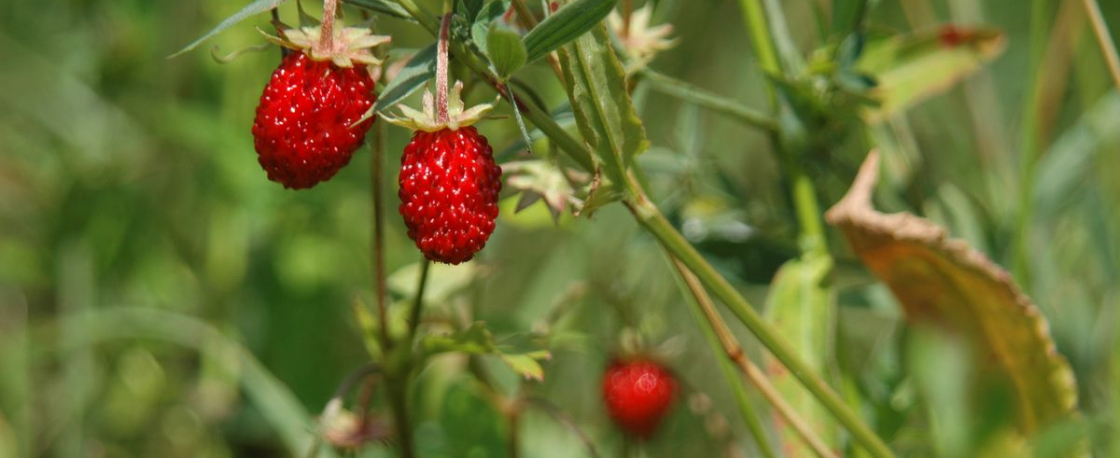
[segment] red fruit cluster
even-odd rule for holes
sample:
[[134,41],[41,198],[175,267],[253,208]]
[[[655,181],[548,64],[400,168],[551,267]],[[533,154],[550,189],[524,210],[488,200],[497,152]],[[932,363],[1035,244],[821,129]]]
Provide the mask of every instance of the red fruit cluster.
[[453,130],[446,128],[433,132],[417,131],[404,151],[399,178],[400,212],[409,230],[409,235],[428,259],[449,264],[458,264],[469,260],[483,247],[494,229],[498,210],[497,203],[501,185],[501,170],[494,162],[491,148],[486,139],[474,127],[468,126]]
[[372,117],[354,126],[375,102],[374,81],[364,66],[345,68],[339,67],[329,61],[314,61],[303,52],[296,51],[286,56],[273,74],[262,95],[256,113],[253,131],[259,162],[271,180],[293,189],[309,188],[330,178],[349,162],[355,150],[363,144],[365,135],[373,122]]
[[610,418],[623,430],[639,438],[647,439],[652,436],[660,422],[674,402],[678,388],[674,375],[660,364],[643,358],[627,360],[614,360],[608,366],[602,382],[602,394]]

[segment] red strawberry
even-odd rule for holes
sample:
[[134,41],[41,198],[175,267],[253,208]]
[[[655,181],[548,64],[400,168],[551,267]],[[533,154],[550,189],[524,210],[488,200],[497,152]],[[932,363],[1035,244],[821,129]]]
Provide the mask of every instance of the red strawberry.
[[644,358],[637,358],[628,360],[613,360],[608,366],[602,381],[603,398],[610,418],[623,430],[639,438],[647,439],[652,436],[660,422],[674,402],[678,387],[674,375],[660,364]]
[[399,210],[409,230],[409,235],[428,259],[451,264],[458,264],[471,259],[484,245],[495,227],[494,222],[498,214],[497,202],[501,186],[501,170],[492,159],[492,150],[485,137],[481,136],[474,127],[469,126],[453,130],[447,128],[433,132],[417,131],[404,152],[399,178],[401,204]]
[[309,188],[332,177],[349,162],[354,152],[363,144],[366,133],[374,121],[373,116],[362,119],[375,102],[374,81],[366,65],[379,63],[368,48],[388,41],[388,37],[371,36],[367,30],[353,28],[339,29],[326,52],[321,49],[320,29],[316,26],[285,30],[282,38],[269,37],[275,42],[296,50],[283,59],[263,91],[257,111],[253,129],[258,160],[270,179],[293,189]]
[[464,110],[461,96],[462,82],[455,84],[446,100],[446,112],[439,119],[432,93],[425,92],[423,113],[401,105],[402,118],[383,116],[386,121],[416,130],[412,140],[404,151],[399,178],[400,211],[409,230],[409,235],[428,259],[451,264],[457,264],[470,260],[485,244],[494,229],[498,212],[497,203],[501,186],[501,169],[495,164],[488,141],[469,124],[479,120],[492,106],[484,104]]

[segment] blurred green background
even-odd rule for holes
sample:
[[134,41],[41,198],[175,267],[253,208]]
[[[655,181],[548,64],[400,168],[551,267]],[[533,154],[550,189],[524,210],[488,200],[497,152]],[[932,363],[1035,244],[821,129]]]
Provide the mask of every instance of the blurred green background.
[[[203,48],[170,61],[164,58],[244,6],[240,1],[0,0],[0,456],[191,457],[286,456],[289,436],[312,430],[309,412],[318,412],[345,375],[368,359],[350,308],[370,298],[370,151],[363,148],[337,177],[308,191],[292,192],[268,181],[256,161],[250,129],[259,93],[280,58],[275,49],[218,65]],[[1076,372],[1084,423],[1097,456],[1120,456],[1113,426],[1120,417],[1120,179],[1120,100],[1077,0],[1033,2],[1014,0],[905,0],[872,2],[870,28],[881,33],[905,32],[948,22],[991,25],[1006,33],[1006,52],[963,83],[880,127],[898,144],[880,145],[898,158],[887,181],[894,191],[880,206],[930,217],[1007,268],[1049,319],[1055,341]],[[754,452],[730,395],[658,249],[618,204],[586,220],[566,216],[555,226],[541,204],[514,215],[514,197],[504,200],[497,231],[476,263],[435,272],[429,315],[483,319],[499,336],[552,325],[555,343],[544,381],[523,388],[558,405],[611,457],[621,442],[599,404],[599,373],[627,327],[659,349],[687,386],[685,397],[645,453],[649,456],[749,456]],[[639,86],[635,99],[655,149],[642,156],[655,197],[683,232],[758,305],[777,267],[796,254],[796,226],[781,174],[764,134]],[[897,306],[833,232],[839,302],[837,353],[857,355],[830,362],[845,390],[860,399],[880,434],[904,455],[946,455],[931,436],[920,375],[907,372],[911,351]],[[655,18],[673,23],[678,44],[651,64],[659,71],[758,108],[768,104],[762,76],[752,60],[737,1],[660,1]],[[440,361],[422,373],[416,394],[418,443],[423,456],[505,456],[505,424],[452,361]],[[389,272],[413,268],[420,258],[395,211],[395,174],[408,132],[390,126],[386,152],[386,260]],[[522,451],[529,457],[586,456],[581,444],[564,425],[536,411],[525,416]],[[826,207],[841,197],[873,139],[847,138],[813,172]],[[837,39],[824,15],[834,6],[829,0],[783,1],[792,34],[803,54]],[[252,26],[268,26],[262,14],[212,40],[226,52],[263,41]],[[378,21],[398,49],[429,45],[427,32],[398,19]],[[521,73],[555,107],[566,95],[543,65]],[[479,126],[499,152],[520,138],[511,118]],[[1101,1],[1105,20],[1120,37],[1120,2]],[[414,273],[398,272],[394,298],[405,298]],[[519,381],[496,365],[490,370],[507,389]],[[295,3],[281,7],[282,18],[295,23]],[[1036,168],[1024,165],[1031,150],[1040,156]],[[553,310],[563,310],[560,321],[547,321]],[[1048,20],[1032,22],[1032,7]]]

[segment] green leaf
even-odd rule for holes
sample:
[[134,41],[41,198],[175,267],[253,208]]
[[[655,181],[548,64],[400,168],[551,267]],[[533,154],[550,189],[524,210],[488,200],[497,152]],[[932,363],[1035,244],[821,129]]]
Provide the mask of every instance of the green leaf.
[[500,18],[509,8],[510,4],[510,0],[497,0],[486,4],[475,17],[471,26],[471,38],[480,50],[488,49],[487,39],[491,24]]
[[436,66],[436,45],[432,44],[416,53],[394,79],[388,83],[381,93],[373,109],[375,113],[380,113],[394,105],[424,85],[435,76]]
[[[1016,286],[1008,273],[963,241],[949,238],[945,230],[924,219],[908,214],[882,214],[871,207],[871,194],[878,178],[879,155],[873,151],[868,157],[847,195],[826,214],[826,219],[843,231],[853,249],[870,271],[890,287],[912,324],[938,327],[965,340],[975,364],[971,381],[974,387],[992,386],[994,380],[1006,385],[1013,397],[1015,427],[1021,435],[1030,436],[1051,425],[1077,416],[1077,386],[1068,363],[1057,351],[1046,320],[1033,303]],[[984,415],[979,410],[972,415]]]
[[516,348],[508,348],[498,345],[493,335],[485,326],[484,322],[475,322],[469,328],[451,334],[441,335],[428,335],[421,340],[420,347],[425,357],[451,352],[457,352],[478,355],[496,355],[516,373],[524,377],[539,380],[543,379],[543,370],[537,360],[550,359],[550,353],[542,349]]
[[526,63],[526,50],[517,33],[503,26],[495,24],[489,30],[487,37],[487,48],[488,56],[497,74],[503,81],[507,79]]
[[417,22],[405,9],[395,2],[389,2],[382,0],[341,0],[344,2],[355,6],[386,15],[411,22]]
[[256,0],[251,3],[223,21],[216,27],[182,49],[167,58],[173,58],[192,50],[210,38],[251,16],[274,9],[288,0]]
[[563,49],[561,61],[566,87],[579,129],[585,141],[602,163],[606,176],[616,183],[625,183],[625,174],[634,157],[649,148],[649,141],[627,90],[627,83],[622,65],[611,46],[609,36],[604,26],[599,25]]
[[[826,254],[807,253],[800,258],[788,261],[780,268],[771,284],[766,303],[766,316],[780,334],[787,336],[793,350],[817,373],[826,373],[831,361],[836,312],[835,296],[830,277],[833,266],[832,258]],[[828,448],[838,448],[838,430],[830,415],[773,356],[767,354],[765,367],[775,386],[796,412],[800,413],[812,431],[816,432]],[[792,428],[786,427],[781,430],[787,457],[817,456]]]
[[867,116],[873,123],[895,113],[904,111],[921,102],[946,91],[962,79],[976,71],[984,64],[1001,54],[1004,47],[1004,36],[999,30],[984,28],[967,28],[948,25],[942,27],[894,37],[884,41],[869,43],[855,68],[859,72],[869,74],[879,83],[870,93],[880,102],[880,106],[868,111]]
[[618,0],[577,0],[560,9],[535,27],[525,36],[523,41],[528,53],[527,62],[531,63],[551,52],[569,43],[595,27],[609,14],[616,4]]

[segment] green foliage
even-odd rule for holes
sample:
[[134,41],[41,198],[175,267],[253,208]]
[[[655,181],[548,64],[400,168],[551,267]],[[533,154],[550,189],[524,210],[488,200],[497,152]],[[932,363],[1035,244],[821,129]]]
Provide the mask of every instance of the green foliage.
[[547,54],[564,46],[586,33],[595,29],[617,4],[617,0],[576,0],[550,16],[527,34],[524,38],[524,45],[527,50],[527,61],[531,63],[541,58]]
[[562,54],[561,63],[571,103],[580,131],[603,167],[604,172],[614,183],[621,184],[626,182],[625,176],[634,158],[649,148],[649,141],[626,88],[626,79],[621,63],[613,50],[605,27],[599,26],[574,41]]
[[498,75],[502,80],[506,80],[526,63],[526,50],[518,34],[507,28],[494,24],[488,31],[486,44],[487,54]]
[[[410,376],[405,396],[389,396],[387,378],[370,379],[370,411],[379,424],[392,424],[393,399],[407,400],[418,457],[507,456],[514,427],[522,457],[617,456],[623,440],[607,420],[597,397],[598,376],[625,336],[638,336],[686,382],[687,394],[642,453],[648,457],[765,455],[801,448],[728,359],[710,327],[697,326],[655,239],[617,201],[633,197],[622,181],[629,172],[674,232],[728,281],[726,290],[767,306],[768,321],[899,456],[1021,456],[1120,455],[1115,433],[1120,415],[1120,329],[1115,318],[1120,276],[1120,160],[1120,99],[1078,2],[952,1],[931,9],[918,2],[843,0],[790,5],[774,0],[703,5],[677,0],[655,2],[649,25],[672,24],[674,46],[645,63],[632,60],[618,29],[599,25],[619,1],[571,1],[549,16],[540,2],[524,2],[541,23],[531,32],[503,19],[510,0],[455,1],[452,68],[470,102],[494,101],[493,81],[502,76],[524,105],[516,113],[506,102],[477,127],[488,137],[506,177],[496,232],[476,259],[461,266],[431,266],[415,342],[407,342],[421,269],[414,245],[396,213],[396,167],[409,135],[387,127],[380,171],[373,173],[371,148],[362,148],[334,180],[294,193],[264,179],[249,135],[257,98],[281,55],[276,48],[219,66],[197,47],[209,42],[229,50],[257,43],[273,6],[287,24],[303,20],[294,1],[78,2],[47,0],[0,5],[0,205],[0,456],[304,456],[318,427],[315,417],[354,368],[385,359]],[[823,232],[827,258],[805,254],[804,194],[793,191],[799,167],[821,207],[839,201],[871,148],[880,150],[882,185],[868,192],[881,212],[907,212],[983,254],[998,274],[978,273],[953,251],[962,244],[884,245],[872,255],[829,226]],[[383,74],[400,73],[380,91],[376,112],[410,98],[433,77],[438,1],[342,0],[348,25],[372,15],[378,32],[394,36]],[[737,322],[720,308],[743,349],[842,456],[864,456],[865,451]],[[369,239],[373,190],[382,194],[388,318],[393,346],[382,343]],[[1033,307],[996,300],[988,284],[1012,282]],[[359,380],[339,401],[347,411],[360,412],[367,380]],[[357,456],[397,457],[400,441],[368,444]],[[1115,37],[1120,4],[1098,1]],[[756,23],[742,24],[735,7],[756,7]],[[558,49],[563,78],[542,58]],[[519,112],[529,125],[524,139],[513,119]],[[547,400],[556,411],[535,410],[529,400]],[[173,59],[164,57],[209,29]],[[865,236],[891,235],[896,224]]]

